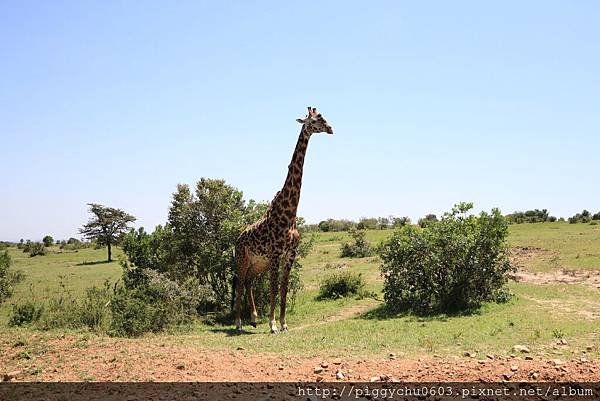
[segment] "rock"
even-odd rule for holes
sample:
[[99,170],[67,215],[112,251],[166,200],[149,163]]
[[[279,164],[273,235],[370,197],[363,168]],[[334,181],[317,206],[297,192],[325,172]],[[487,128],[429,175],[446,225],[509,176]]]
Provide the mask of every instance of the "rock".
[[3,381],[10,381],[14,379],[22,373],[20,370],[16,370],[5,374],[3,376]]
[[342,362],[340,358],[336,358],[333,362],[333,364],[338,365],[340,365]]
[[511,349],[515,352],[528,353],[530,353],[530,349],[526,346],[522,345],[516,345]]
[[184,370],[185,369],[185,365],[184,363],[180,363],[176,365],[176,369],[180,370]]
[[341,380],[343,380],[345,376],[344,377],[343,371],[339,370],[336,373],[336,379]]
[[528,355],[529,356],[525,356],[525,360],[533,360],[533,357]]
[[516,365],[512,365],[510,368],[510,369],[512,372],[516,372],[517,371],[519,367]]
[[314,372],[315,374],[319,374],[323,372],[323,368],[319,366],[317,367],[315,367]]
[[564,339],[560,339],[558,342],[558,344],[563,345],[568,345],[567,341]]
[[490,354],[488,354],[485,356],[489,359],[494,360],[495,358],[495,356]]
[[329,366],[327,362],[321,362],[320,366],[325,369],[329,367],[327,366]]
[[374,376],[370,378],[370,382],[378,382],[380,379],[380,377],[378,376]]
[[511,379],[512,375],[513,374],[504,374],[502,375],[503,379],[507,381]]
[[534,371],[531,375],[533,379],[538,379],[539,375],[539,373],[535,372]]
[[487,361],[482,359],[477,361],[479,362],[477,363],[481,364],[485,364],[486,362]]
[[395,360],[396,359],[396,355],[394,353],[390,353],[389,355],[389,359],[391,360]]
[[322,382],[323,380],[323,376],[317,376],[316,379],[317,382]]
[[245,348],[241,346],[238,346],[237,349],[238,351],[242,351],[246,349]]
[[558,359],[555,359],[550,362],[555,366],[558,366],[563,364],[564,362]]
[[590,345],[586,346],[586,351],[592,351],[593,349],[593,345]]
[[384,374],[382,375],[380,375],[379,379],[381,380],[379,381],[385,382],[389,381],[389,376]]

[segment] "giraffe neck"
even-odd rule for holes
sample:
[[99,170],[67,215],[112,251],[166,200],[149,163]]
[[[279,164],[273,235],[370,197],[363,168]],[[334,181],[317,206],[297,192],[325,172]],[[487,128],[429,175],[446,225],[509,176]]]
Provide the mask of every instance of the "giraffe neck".
[[303,127],[301,131],[288,169],[288,173],[282,189],[274,201],[287,219],[291,220],[295,218],[298,206],[302,182],[303,168],[305,156],[311,134]]

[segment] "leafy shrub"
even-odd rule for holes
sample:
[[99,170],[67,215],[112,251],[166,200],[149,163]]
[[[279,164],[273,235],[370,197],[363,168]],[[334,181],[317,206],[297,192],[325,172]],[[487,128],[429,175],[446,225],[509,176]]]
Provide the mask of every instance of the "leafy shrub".
[[589,211],[584,209],[581,213],[578,213],[568,219],[568,220],[570,224],[581,223],[588,223],[593,220],[593,217]]
[[429,226],[434,223],[438,222],[438,217],[434,214],[428,214],[424,217],[419,219],[418,222],[419,227],[424,228]]
[[600,212],[595,213],[592,217],[592,220],[600,220]]
[[403,227],[403,226],[411,224],[411,219],[407,216],[403,217],[396,217],[392,218],[392,227],[395,228]]
[[171,326],[188,322],[195,314],[198,307],[200,297],[198,288],[185,288],[176,282],[168,278],[163,274],[147,269],[136,269],[137,284],[129,287],[124,285],[116,286],[110,304],[112,316],[110,328],[110,334],[117,336],[136,337],[148,332],[160,332]]
[[356,258],[367,257],[373,255],[374,251],[371,245],[365,238],[366,233],[365,230],[358,229],[352,228],[349,233],[352,238],[352,241],[343,243],[341,247],[341,257],[358,257]]
[[50,299],[47,304],[43,306],[43,312],[40,317],[38,325],[40,329],[47,330],[61,328],[77,328],[82,327],[79,318],[79,306],[77,300],[69,294],[70,295],[63,295],[57,298]]
[[47,235],[43,238],[42,242],[45,247],[49,247],[53,245],[54,244],[54,240],[52,236],[48,235]]
[[30,244],[29,251],[30,257],[34,257],[39,255],[41,256],[46,255],[47,251],[43,243],[37,242]]
[[528,210],[524,212],[520,211],[516,211],[510,214],[506,215],[507,221],[512,224],[534,223],[550,221],[556,221],[556,217],[550,216],[547,209],[535,209],[533,210]]
[[360,230],[369,229],[376,229],[378,224],[378,219],[376,218],[372,218],[362,217],[356,226],[356,228]]
[[356,223],[350,220],[340,219],[333,219],[331,218],[326,220],[319,222],[318,227],[320,231],[325,232],[332,232],[347,231],[352,227],[356,225]]
[[411,310],[417,314],[425,314],[461,311],[480,306],[485,301],[506,301],[510,296],[504,287],[510,273],[514,271],[509,262],[506,243],[508,232],[508,223],[498,209],[493,209],[491,214],[483,212],[478,216],[465,215],[472,207],[472,203],[460,203],[442,217],[441,221],[424,229],[407,226],[395,232],[391,238],[383,243],[379,250],[383,262],[382,271],[384,278],[384,297],[387,304],[392,310]]
[[24,277],[23,273],[19,271],[12,271],[11,266],[11,259],[7,251],[2,252],[4,253],[0,253],[0,304],[12,296],[15,285],[21,281]]
[[347,272],[334,273],[326,278],[320,285],[318,299],[335,299],[352,295],[361,295],[365,289],[365,283],[362,275],[346,271]]
[[42,315],[44,309],[43,305],[33,300],[29,300],[22,303],[13,305],[11,313],[9,317],[9,326],[21,326],[38,321]]

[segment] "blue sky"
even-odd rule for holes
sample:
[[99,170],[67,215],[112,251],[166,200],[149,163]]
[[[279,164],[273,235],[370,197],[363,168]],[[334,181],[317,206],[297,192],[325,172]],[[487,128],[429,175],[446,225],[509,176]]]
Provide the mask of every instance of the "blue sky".
[[177,183],[194,183],[201,177],[224,178],[250,198],[269,201],[282,184],[300,127],[295,121],[309,104],[317,107],[334,127],[335,135],[312,137],[307,156],[299,214],[312,223],[328,217],[349,218],[394,214],[416,218],[430,212],[440,213],[460,201],[473,201],[478,210],[499,207],[503,212],[547,207],[553,215],[569,216],[584,208],[600,211],[600,158],[600,4],[594,1],[404,2],[229,2],[1,1],[0,8],[0,166],[4,178],[0,200],[0,239],[39,238],[48,233],[58,238],[73,236],[88,217],[86,202],[96,202],[122,208],[138,217],[138,224],[150,228],[165,221],[171,197]]

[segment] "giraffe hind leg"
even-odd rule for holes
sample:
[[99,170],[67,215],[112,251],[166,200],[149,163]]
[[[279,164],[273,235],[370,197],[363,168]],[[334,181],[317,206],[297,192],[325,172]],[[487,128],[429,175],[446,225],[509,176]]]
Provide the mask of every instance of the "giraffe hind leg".
[[246,249],[236,249],[236,282],[235,305],[235,324],[238,331],[242,331],[241,316],[241,305],[248,267],[249,264]]
[[247,298],[248,305],[250,309],[251,316],[251,320],[250,324],[255,328],[257,327],[257,313],[255,304],[254,299],[253,288],[252,283],[253,285],[253,277],[248,272],[248,277],[245,282],[245,287]]

